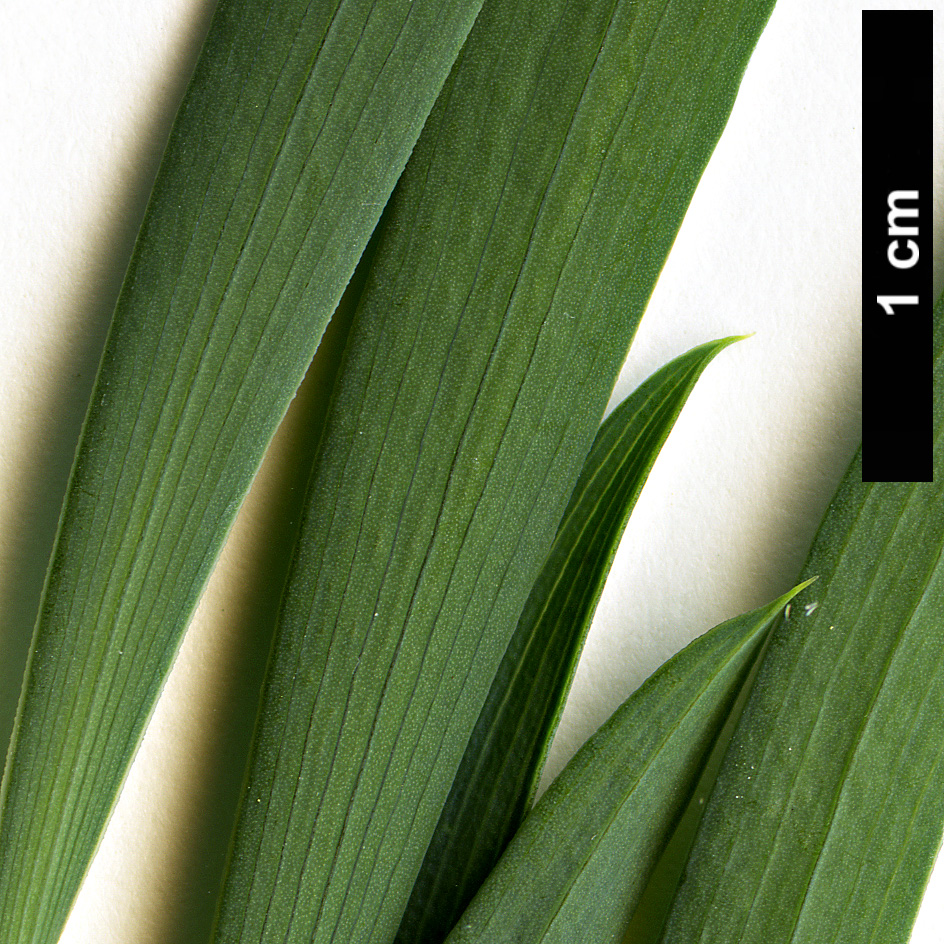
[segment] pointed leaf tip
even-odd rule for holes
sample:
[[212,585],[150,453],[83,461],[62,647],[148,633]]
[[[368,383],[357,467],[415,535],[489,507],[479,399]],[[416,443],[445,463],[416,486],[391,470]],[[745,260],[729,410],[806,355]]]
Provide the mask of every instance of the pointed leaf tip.
[[809,584],[809,580],[762,607],[725,622],[701,636],[659,669],[612,717],[575,756],[527,818],[496,867],[448,939],[448,944],[511,944],[561,944],[573,940],[620,943],[645,884],[697,782],[705,760],[724,725],[770,628],[790,600]]

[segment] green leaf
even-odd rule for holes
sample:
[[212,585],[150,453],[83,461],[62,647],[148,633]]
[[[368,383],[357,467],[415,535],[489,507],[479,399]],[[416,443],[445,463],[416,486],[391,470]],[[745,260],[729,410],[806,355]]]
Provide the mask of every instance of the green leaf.
[[265,449],[296,388],[477,12],[479,0],[340,0],[321,4],[297,0],[222,0],[174,127],[117,307],[75,464],[36,631],[3,784],[0,829],[0,928],[19,943],[56,940],[205,579]]
[[699,376],[716,354],[738,338],[730,338],[697,347],[659,370],[615,409],[600,428],[581,472],[544,567],[530,595],[471,738],[416,883],[397,938],[401,944],[413,941],[439,942],[444,939],[513,836],[531,804],[589,626],[623,530],[653,464]]
[[748,56],[770,10],[770,2],[664,0],[523,0],[485,4],[399,185],[352,331],[312,482],[311,496],[280,620],[218,923],[218,941],[392,941],[464,749],[592,442],[624,354],[702,169],[729,113]]
[[665,942],[723,941],[760,942],[886,942],[907,940],[944,826],[944,593],[944,454],[941,441],[944,413],[944,304],[939,301],[934,313],[934,483],[864,483],[861,479],[861,453],[855,458],[820,528],[803,573],[821,573],[822,579],[793,605],[791,617],[777,630],[723,764],[664,934]]
[[700,637],[656,672],[579,751],[531,812],[450,936],[449,944],[479,942],[527,944],[576,941],[620,942],[645,884],[698,780],[704,762],[722,728],[774,620],[799,587],[770,604],[726,622]]

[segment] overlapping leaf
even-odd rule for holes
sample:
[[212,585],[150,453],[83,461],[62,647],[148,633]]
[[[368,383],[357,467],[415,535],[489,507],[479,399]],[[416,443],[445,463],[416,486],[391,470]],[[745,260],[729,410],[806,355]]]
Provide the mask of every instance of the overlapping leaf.
[[773,621],[796,590],[764,607],[727,622],[706,633],[658,670],[613,716],[574,757],[532,811],[448,939],[449,944],[528,944],[581,941],[620,944],[644,886],[699,778],[706,757],[719,734]]
[[398,188],[354,325],[312,481],[311,497],[281,617],[216,935],[219,941],[391,942],[467,742],[592,440],[625,351],[702,169],[729,112],[746,60],[771,8],[770,2],[663,0],[512,0],[485,4]]
[[860,455],[854,460],[824,520],[804,571],[823,576],[794,606],[791,617],[778,629],[725,759],[664,933],[666,944],[735,940],[750,944],[897,942],[908,938],[944,824],[944,543],[944,308],[939,301],[934,317],[934,483],[862,483]]
[[277,0],[222,0],[174,128],[117,308],[79,449],[43,601],[3,785],[0,830],[0,930],[19,944],[55,941],[202,585],[269,440],[294,392],[476,14],[480,0]]
[[612,412],[598,432],[575,487],[546,562],[525,607],[470,740],[414,889],[397,938],[399,944],[417,941],[436,943],[443,941],[517,829],[531,803],[589,625],[622,532],[650,470],[677,417],[702,371],[718,352],[736,339],[731,338],[694,348],[653,375]]

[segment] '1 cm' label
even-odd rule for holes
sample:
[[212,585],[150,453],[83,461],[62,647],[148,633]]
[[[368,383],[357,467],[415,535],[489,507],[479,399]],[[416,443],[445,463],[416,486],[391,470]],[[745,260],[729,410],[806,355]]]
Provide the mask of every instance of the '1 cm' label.
[[[897,270],[911,269],[917,264],[920,254],[919,244],[912,238],[919,235],[918,217],[919,209],[917,205],[909,206],[909,202],[917,204],[920,193],[916,190],[894,190],[888,196],[887,200],[889,211],[887,215],[889,240],[886,254],[889,264]],[[911,305],[916,307],[919,303],[919,295],[877,295],[876,300],[888,315],[895,315],[895,306]],[[908,225],[903,225],[903,221],[907,221]]]

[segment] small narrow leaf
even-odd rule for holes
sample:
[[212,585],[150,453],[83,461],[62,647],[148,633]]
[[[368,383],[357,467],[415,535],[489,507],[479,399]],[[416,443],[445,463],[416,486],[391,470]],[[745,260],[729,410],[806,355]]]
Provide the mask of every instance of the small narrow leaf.
[[231,522],[403,166],[477,11],[480,0],[222,0],[173,130],[116,310],[78,452],[44,595],[0,797],[0,929],[16,944],[48,944],[56,940],[193,608]]
[[396,191],[352,332],[313,476],[310,498],[282,611],[220,913],[218,941],[384,944],[393,940],[462,754],[592,442],[626,350],[702,170],[727,118],[746,62],[773,4],[768,0],[511,0],[485,3]]
[[659,370],[618,406],[601,426],[577,482],[548,557],[529,598],[475,728],[415,886],[397,939],[400,944],[416,941],[437,944],[444,939],[505,848],[531,804],[591,620],[623,530],[653,464],[697,380],[714,355],[738,338],[730,338],[697,347]]
[[579,751],[527,817],[505,853],[447,940],[451,944],[530,944],[581,941],[620,944],[645,884],[698,780],[704,762],[721,729],[763,643],[767,631],[799,587],[770,604],[729,621],[704,634],[657,671]]
[[666,944],[690,944],[694,941],[795,944],[904,942],[908,937],[944,826],[944,469],[944,303],[939,301],[934,313],[934,483],[862,483],[860,454],[855,458],[821,526],[803,573],[821,573],[822,579],[794,604],[791,617],[776,632],[723,764],[663,935]]

